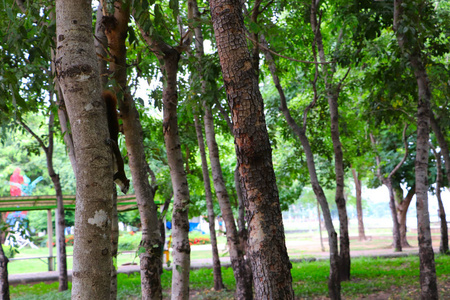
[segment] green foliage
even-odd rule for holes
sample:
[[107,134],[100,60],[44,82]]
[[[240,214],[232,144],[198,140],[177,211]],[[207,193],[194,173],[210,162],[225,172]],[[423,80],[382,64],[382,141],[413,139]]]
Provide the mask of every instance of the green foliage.
[[119,240],[118,247],[119,251],[130,250],[138,250],[142,237],[142,234],[143,233],[139,232],[134,234],[126,233],[121,233],[119,236]]

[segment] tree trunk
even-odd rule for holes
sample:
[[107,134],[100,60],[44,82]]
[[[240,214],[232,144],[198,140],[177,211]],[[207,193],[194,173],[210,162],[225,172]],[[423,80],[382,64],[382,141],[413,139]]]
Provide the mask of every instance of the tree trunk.
[[437,171],[436,180],[436,195],[438,202],[438,213],[440,220],[440,231],[441,235],[440,240],[440,246],[439,250],[441,254],[449,254],[448,230],[445,211],[441,196],[441,184],[443,180],[442,172],[442,168],[441,153],[438,153],[433,146],[432,149],[436,159],[436,167]]
[[[325,224],[328,233],[330,252],[330,274],[328,282],[329,293],[330,299],[341,299],[340,291],[341,289],[340,280],[339,263],[340,265],[338,246],[337,235],[333,224],[327,200],[322,188],[318,180],[316,170],[313,153],[312,152],[309,141],[305,133],[306,123],[305,123],[303,128],[299,126],[295,120],[293,119],[287,106],[286,98],[278,77],[275,63],[270,52],[263,49],[265,58],[269,66],[274,84],[278,91],[280,96],[280,108],[288,124],[300,140],[306,156],[308,169],[313,190],[320,205],[322,210]],[[261,40],[263,45],[267,49],[268,44],[265,40],[264,36],[261,35]]]
[[119,105],[122,117],[126,146],[128,153],[129,163],[142,226],[142,238],[139,248],[146,251],[140,251],[140,266],[142,299],[162,299],[161,277],[162,269],[162,247],[158,223],[157,208],[154,202],[154,191],[149,181],[143,141],[143,132],[137,109],[127,86],[126,41],[130,11],[129,1],[124,3],[117,1],[114,4],[115,10],[113,15],[103,17],[102,21],[108,41],[110,52],[114,59],[110,64],[110,70],[113,74],[117,84],[116,89],[118,95],[123,95]]
[[177,108],[178,99],[177,90],[177,72],[180,55],[174,48],[164,53],[164,62],[161,66],[164,76],[165,83],[163,91],[163,129],[168,160],[174,193],[173,214],[172,218],[173,222],[172,232],[173,244],[173,250],[172,255],[173,259],[172,280],[172,299],[188,299],[189,295],[190,248],[188,235],[189,233],[188,208],[190,200],[189,191],[186,174],[184,169],[179,136],[178,133]]
[[9,287],[8,274],[7,265],[9,261],[4,252],[2,245],[0,240],[0,298],[3,300],[9,300],[10,298],[10,292]]
[[240,181],[239,170],[236,166],[234,174],[235,187],[238,200],[238,220],[237,218],[238,232],[239,236],[241,245],[245,254],[247,251],[247,247],[248,233],[245,220],[245,208],[244,201],[241,188],[240,185]]
[[57,49],[56,66],[58,79],[66,105],[71,124],[77,168],[77,191],[75,223],[75,234],[72,297],[76,299],[108,299],[110,291],[111,255],[110,249],[111,221],[111,201],[113,193],[113,165],[111,149],[107,142],[109,135],[107,123],[105,106],[101,98],[101,89],[97,62],[92,34],[92,10],[90,1],[78,1],[56,0]]
[[204,120],[206,138],[208,147],[214,186],[221,210],[223,219],[225,223],[226,233],[232,267],[236,281],[236,299],[253,299],[251,270],[248,269],[248,265],[244,257],[245,253],[244,248],[239,237],[235,222],[234,217],[224,179],[220,163],[219,152],[215,137],[213,116],[211,110],[205,102],[203,105],[205,113]]
[[350,269],[351,265],[349,236],[348,225],[348,220],[346,207],[346,203],[344,195],[344,170],[342,146],[340,141],[338,107],[338,98],[340,90],[340,87],[333,87],[332,84],[328,84],[328,90],[327,95],[330,112],[331,125],[331,135],[335,157],[336,190],[335,195],[335,203],[336,201],[339,216],[340,226],[340,260],[341,266],[339,270],[340,272],[340,280],[345,281],[350,280]]
[[[57,257],[58,259],[59,281],[59,291],[64,291],[68,289],[67,263],[66,254],[66,250],[65,235],[64,231],[65,227],[63,198],[59,175],[55,173],[53,165],[54,134],[54,114],[52,110],[50,113],[48,127],[48,146],[45,145],[43,140],[37,135],[34,132],[30,127],[21,120],[19,122],[25,130],[29,132],[34,137],[41,147],[46,155],[47,171],[53,183],[56,195],[57,203],[57,208],[55,212],[55,217],[57,221],[56,227],[57,249],[58,253]],[[53,106],[53,93],[50,93],[50,106]]]
[[[421,58],[421,45],[418,45],[418,40],[410,41],[403,31],[398,30],[401,25],[409,26],[405,22],[405,13],[403,5],[413,5],[400,0],[394,0],[394,28],[400,48],[410,63],[415,75],[418,87],[417,132],[415,173],[416,198],[420,267],[421,299],[438,299],[438,294],[434,256],[432,245],[428,207],[428,170],[429,142],[430,111],[431,93],[426,70]],[[416,15],[409,15],[408,20],[414,19]]]
[[118,251],[119,229],[118,222],[117,199],[117,189],[114,185],[114,191],[112,203],[112,219],[111,226],[111,255],[112,259],[111,264],[111,281],[110,300],[114,300],[117,299],[117,259]]
[[399,223],[398,221],[396,208],[395,201],[394,191],[392,185],[392,180],[389,176],[384,182],[384,183],[387,187],[389,192],[389,205],[390,207],[393,224],[393,240],[394,252],[402,252],[402,247],[401,240]]
[[258,79],[253,69],[249,51],[247,47],[242,14],[242,6],[238,0],[210,0],[210,7],[219,56],[229,104],[232,112],[236,152],[244,200],[247,211],[247,217],[249,233],[247,254],[251,262],[255,295],[255,299],[293,299],[292,279],[290,271],[292,267],[286,249],[283,225],[275,176],[272,163],[272,153],[264,116],[263,100],[259,91]]
[[398,183],[398,186],[394,186],[394,195],[396,199],[396,205],[399,224],[400,236],[402,248],[411,247],[407,240],[407,224],[406,226],[407,220],[407,213],[412,199],[415,194],[415,187],[410,188],[405,198],[403,198],[403,191]]
[[435,117],[433,112],[431,112],[430,115],[430,121],[431,127],[433,131],[434,132],[440,148],[441,148],[441,155],[442,155],[444,159],[444,163],[447,179],[450,187],[450,160],[449,147],[446,139],[443,133],[438,121]]
[[224,288],[221,271],[221,266],[219,257],[215,227],[215,217],[213,205],[213,201],[210,182],[208,166],[202,129],[201,125],[196,114],[194,114],[194,118],[197,137],[201,157],[203,177],[205,190],[205,195],[207,207],[211,241],[213,261],[213,266],[214,288],[216,291]]
[[355,169],[352,168],[352,172],[355,184],[356,194],[356,207],[357,211],[358,227],[358,231],[359,241],[367,240],[367,237],[365,236],[365,232],[363,220],[362,199],[362,187],[361,182]]

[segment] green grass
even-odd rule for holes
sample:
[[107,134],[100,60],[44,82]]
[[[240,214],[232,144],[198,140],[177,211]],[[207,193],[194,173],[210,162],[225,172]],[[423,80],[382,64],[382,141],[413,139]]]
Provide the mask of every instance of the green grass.
[[[347,299],[359,299],[364,295],[375,294],[383,291],[400,296],[395,299],[408,299],[412,296],[417,296],[419,292],[419,257],[402,257],[400,258],[381,259],[373,258],[361,258],[352,260],[352,281],[342,283],[342,295]],[[328,296],[327,281],[329,270],[329,261],[323,261],[309,262],[294,263],[292,271],[293,285],[296,296],[305,298],[324,297]],[[195,270],[190,273],[190,286],[192,299],[232,299],[235,283],[232,268],[222,268],[222,275],[226,287],[226,291],[216,292],[212,291],[213,281],[212,269],[205,269]],[[17,299],[71,299],[68,292],[61,294],[56,292],[58,283],[48,284],[41,283],[34,285],[21,285],[11,288],[12,298]],[[118,299],[140,299],[140,274],[133,274],[129,276],[124,274],[118,274]],[[447,289],[448,282],[450,275],[450,256],[436,255],[436,267],[440,290]],[[171,271],[164,271],[161,279],[163,288],[166,294],[170,292],[171,282]]]

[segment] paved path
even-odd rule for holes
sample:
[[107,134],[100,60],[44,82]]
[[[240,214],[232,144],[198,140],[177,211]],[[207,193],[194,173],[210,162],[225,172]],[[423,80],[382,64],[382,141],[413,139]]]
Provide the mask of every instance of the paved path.
[[[12,285],[45,282],[53,282],[58,281],[58,271],[52,271],[50,272],[26,273],[9,275],[9,283]],[[351,251],[351,258],[362,257],[397,257],[413,255],[418,255],[418,247],[413,247],[411,248],[407,248],[402,252],[395,252],[391,249],[361,250]],[[291,262],[310,261],[328,259],[328,252],[309,252],[300,254],[290,253],[290,257],[297,257],[302,256],[308,258],[292,258]],[[208,268],[212,268],[211,259],[209,258],[207,259],[195,259],[191,261],[191,269]],[[118,273],[122,273],[129,274],[139,272],[139,265],[128,265],[118,267]],[[221,265],[225,267],[230,267],[231,265],[229,257],[220,257]],[[72,270],[68,270],[69,281],[71,280],[72,274]],[[439,249],[435,249],[435,253],[437,253]]]

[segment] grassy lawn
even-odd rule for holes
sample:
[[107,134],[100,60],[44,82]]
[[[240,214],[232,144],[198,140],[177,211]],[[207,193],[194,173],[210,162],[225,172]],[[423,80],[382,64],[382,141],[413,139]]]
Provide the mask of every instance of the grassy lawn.
[[[402,257],[389,259],[361,258],[352,260],[352,281],[342,283],[342,295],[347,299],[359,299],[363,296],[371,295],[375,299],[416,299],[419,295],[419,257]],[[327,278],[329,270],[328,261],[294,263],[292,271],[294,292],[299,299],[308,298],[322,299],[327,296]],[[223,268],[222,272],[226,290],[219,292],[212,291],[213,277],[211,269],[203,269],[191,271],[190,278],[191,299],[233,299],[233,291],[235,287],[234,277],[231,268]],[[22,285],[11,287],[12,299],[70,299],[69,292],[57,293],[57,283],[49,284],[42,283],[34,285]],[[118,299],[140,299],[140,274],[129,275],[119,274],[118,279]],[[436,267],[441,297],[449,296],[450,288],[450,256],[436,255]],[[171,271],[164,271],[162,278],[162,285],[168,298],[171,284]]]

